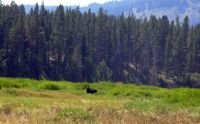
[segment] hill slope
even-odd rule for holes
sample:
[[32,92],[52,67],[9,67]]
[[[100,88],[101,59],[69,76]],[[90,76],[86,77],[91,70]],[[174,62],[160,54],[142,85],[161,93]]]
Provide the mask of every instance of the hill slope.
[[[160,17],[164,15],[167,15],[171,20],[176,18],[176,16],[179,16],[183,21],[183,19],[187,14],[190,18],[190,23],[192,24],[196,24],[200,22],[200,4],[199,0],[122,0],[118,1],[114,1],[108,2],[104,4],[93,3],[88,6],[89,7],[83,7],[79,9],[83,12],[86,11],[90,8],[92,11],[97,13],[100,7],[101,7],[108,11],[107,12],[108,14],[117,15],[121,15],[122,13],[129,14],[133,14],[137,17],[139,18],[142,17],[150,17],[150,15],[155,15],[158,17]],[[56,8],[56,6],[47,6],[45,7],[49,10],[55,10]],[[26,5],[26,11],[28,12],[34,6],[30,5]],[[75,8],[75,6],[71,7],[74,8]]]
[[197,0],[123,0],[119,1],[115,1],[106,3],[102,5],[101,4],[97,4],[95,3],[90,5],[86,8],[85,9],[86,11],[89,7],[90,8],[94,11],[97,12],[97,8],[102,7],[107,10],[108,13],[110,14],[119,15],[122,13],[131,14],[135,14],[138,18],[143,17],[150,17],[150,15],[155,15],[158,17],[162,17],[160,16],[166,15],[171,19],[175,19],[177,15],[178,16],[182,19],[181,20],[187,15],[190,17],[190,21],[192,24],[196,24],[199,23],[200,17],[200,2]]

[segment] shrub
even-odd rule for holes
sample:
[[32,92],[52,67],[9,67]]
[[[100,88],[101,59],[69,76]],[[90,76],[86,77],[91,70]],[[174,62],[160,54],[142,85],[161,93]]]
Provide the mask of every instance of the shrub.
[[180,103],[181,102],[180,98],[179,98],[175,96],[171,96],[173,97],[169,98],[169,100],[171,104]]
[[0,82],[1,84],[0,83],[1,87],[12,88],[19,88],[23,86],[19,83],[17,82],[10,82],[4,81],[6,82]]
[[13,96],[18,96],[20,93],[15,89],[6,89],[6,93]]
[[61,88],[58,84],[52,83],[46,83],[42,84],[41,88],[47,90],[61,90]]
[[16,88],[21,88],[22,86],[22,84],[18,83],[11,83],[11,87]]
[[152,94],[148,92],[145,92],[141,91],[137,93],[141,94],[139,95],[141,96],[148,97],[152,97]]
[[118,92],[114,92],[113,95],[115,96],[119,96],[121,93],[117,91]]
[[80,83],[75,85],[76,90],[84,90],[90,87],[90,85],[85,83]]
[[131,96],[133,94],[131,92],[127,92],[126,95],[127,96]]

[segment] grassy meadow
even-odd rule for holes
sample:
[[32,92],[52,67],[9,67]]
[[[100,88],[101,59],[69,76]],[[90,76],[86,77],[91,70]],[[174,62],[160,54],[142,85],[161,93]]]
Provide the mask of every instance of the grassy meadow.
[[[200,124],[200,89],[179,88],[177,89],[166,89],[149,86],[138,86],[129,84],[105,82],[93,83],[73,83],[61,81],[59,82],[49,81],[45,80],[37,81],[29,79],[13,78],[0,78],[0,124],[65,124],[78,123],[91,124],[95,123],[100,124]],[[93,95],[86,93],[86,86],[99,90],[97,94]]]

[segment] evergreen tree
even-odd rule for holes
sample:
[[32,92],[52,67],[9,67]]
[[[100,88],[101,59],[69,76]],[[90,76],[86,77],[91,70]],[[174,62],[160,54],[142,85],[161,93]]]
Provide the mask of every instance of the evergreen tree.
[[3,9],[1,0],[0,1],[0,33],[1,31],[0,36],[0,73],[3,74],[3,48],[4,44],[3,37],[3,29],[4,31],[3,24],[3,20],[2,11]]
[[15,40],[18,42],[17,45],[17,55],[18,59],[17,57],[18,71],[18,77],[22,76],[23,77],[27,77],[26,73],[26,69],[25,69],[27,64],[26,62],[27,54],[26,56],[27,44],[27,35],[26,33],[27,31],[25,27],[25,9],[23,5],[19,6],[19,8],[20,13],[19,16],[19,17],[17,21],[16,27],[17,32],[17,36]]
[[109,68],[104,60],[102,60],[97,67],[96,74],[97,81],[110,81],[111,80],[112,72]]
[[196,53],[195,52],[196,42],[194,38],[195,32],[194,33],[194,28],[192,28],[190,32],[187,40],[188,46],[188,59],[187,68],[187,72],[191,73],[194,72],[195,72],[195,58],[196,54],[195,56]]
[[189,30],[189,21],[187,16],[186,16],[183,23],[183,26],[179,34],[178,41],[179,39],[178,47],[177,52],[178,50],[178,71],[179,75],[184,75],[186,73],[187,59],[187,41]]
[[40,77],[40,66],[39,61],[40,63],[40,58],[37,56],[40,54],[39,51],[40,50],[39,43],[40,39],[39,34],[39,8],[38,4],[36,4],[34,10],[32,10],[30,11],[30,15],[28,21],[29,37],[29,41],[31,46],[30,48],[30,52],[29,63],[32,63],[28,66],[30,66],[30,73],[31,77],[35,79],[39,79]]
[[18,27],[17,26],[17,22],[19,17],[18,15],[19,9],[16,3],[15,2],[11,2],[10,7],[8,13],[11,12],[13,12],[9,15],[5,14],[11,19],[4,21],[8,21],[4,28],[5,28],[4,31],[6,34],[6,36],[4,36],[5,49],[6,49],[4,58],[5,58],[3,63],[5,63],[5,65],[4,67],[6,75],[9,75],[15,77],[17,76],[17,68],[18,70],[17,61],[18,63],[17,56],[14,54],[17,54],[17,40],[15,39],[17,36],[17,31]]
[[82,68],[83,67],[82,62],[81,49],[80,45],[77,45],[73,52],[72,57],[72,62],[71,66],[72,68],[70,76],[70,80],[74,82],[78,82],[83,81]]
[[159,41],[158,46],[158,51],[156,52],[160,53],[158,55],[158,60],[157,64],[158,68],[162,71],[164,70],[164,62],[165,58],[164,60],[165,54],[166,42],[168,34],[169,26],[169,22],[167,17],[165,16],[161,17],[163,18],[157,23],[159,23],[158,26],[158,30],[157,30],[159,35],[158,38]]
[[157,52],[156,52],[158,48],[157,42],[158,37],[156,31],[157,33],[158,21],[155,16],[151,16],[149,21],[148,28],[144,29],[148,31],[143,31],[148,33],[148,38],[149,40],[145,43],[146,53],[149,56],[146,56],[145,60],[146,66],[144,70],[146,70],[146,78],[147,76],[146,80],[148,80],[148,83],[153,83],[157,82],[157,74],[158,76],[157,67],[157,60],[158,62]]
[[101,7],[100,9],[97,17],[96,24],[96,38],[98,38],[94,40],[96,40],[96,58],[97,62],[102,61],[104,59],[106,62],[108,58],[108,54],[106,54],[107,51],[105,50],[108,50],[109,35],[108,30],[107,23],[108,25],[107,19],[108,19],[107,15],[106,15],[104,10]]
[[170,24],[169,31],[166,41],[166,43],[165,47],[166,45],[165,52],[165,72],[168,74],[172,74],[174,69],[173,64],[174,63],[173,59],[175,51],[174,50],[174,42],[173,44],[174,38],[175,40],[173,33],[174,35],[174,22],[173,22]]
[[199,36],[200,32],[200,25],[198,25],[196,31],[196,36],[195,34],[196,38],[196,43],[195,47],[196,45],[195,50],[195,54],[196,52],[195,57],[195,71],[196,73],[200,73],[200,34]]
[[55,75],[54,79],[58,80],[63,78],[62,73],[63,72],[62,69],[61,65],[62,65],[64,53],[64,47],[63,49],[65,39],[64,38],[64,34],[65,36],[64,31],[65,31],[64,26],[65,21],[64,14],[64,7],[61,5],[60,5],[55,12],[55,19],[53,23],[54,27],[53,26],[52,41],[52,45],[54,45],[54,49],[53,49],[55,54],[54,56],[55,62],[54,77]]
[[95,48],[94,49],[95,33],[94,35],[95,29],[95,16],[92,12],[91,14],[91,10],[89,10],[88,13],[84,13],[83,17],[83,21],[84,29],[83,31],[84,35],[82,39],[82,61],[84,66],[83,67],[83,79],[91,82],[94,81],[94,76],[95,72],[94,67],[94,62],[96,61],[93,61]]

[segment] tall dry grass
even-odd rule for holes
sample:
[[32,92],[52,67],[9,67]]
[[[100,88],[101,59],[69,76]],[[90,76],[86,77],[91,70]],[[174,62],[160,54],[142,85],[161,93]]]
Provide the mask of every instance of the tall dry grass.
[[[24,111],[18,112],[10,108],[1,109],[0,112],[0,123],[5,124],[75,124],[73,123],[82,124],[89,124],[87,123],[96,124],[199,124],[200,122],[200,118],[196,117],[192,117],[189,113],[181,112],[175,112],[153,113],[146,113],[134,110],[110,109],[112,108],[99,108],[91,107],[86,109],[85,111],[89,113],[91,117],[81,118],[73,117],[73,115],[68,117],[68,116],[64,117],[58,115],[59,111],[65,109],[58,106],[51,106],[49,109],[43,108],[38,112],[32,112]],[[77,115],[76,116],[80,117],[83,115]]]

